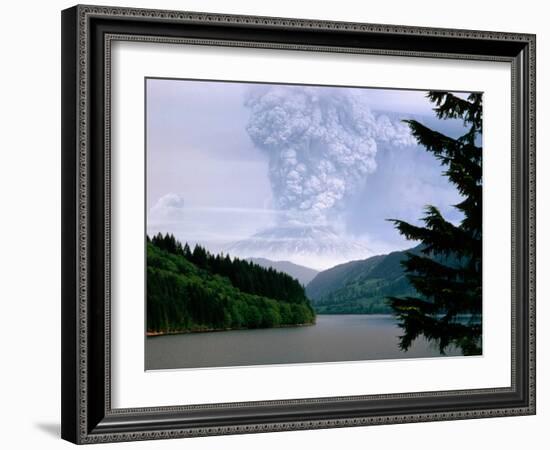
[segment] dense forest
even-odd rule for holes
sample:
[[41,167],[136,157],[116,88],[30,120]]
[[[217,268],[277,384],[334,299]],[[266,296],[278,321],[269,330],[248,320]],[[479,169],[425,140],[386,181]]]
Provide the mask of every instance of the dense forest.
[[387,297],[391,295],[417,295],[416,291],[412,287],[407,279],[404,277],[395,282],[389,283],[385,279],[373,280],[368,279],[349,284],[344,288],[330,293],[318,300],[314,302],[315,311],[319,314],[389,314],[393,311],[388,303]]
[[315,323],[315,314],[299,282],[286,274],[262,267],[249,261],[231,258],[227,255],[213,255],[197,244],[193,250],[186,244],[182,246],[171,234],[159,234],[147,240],[147,330],[149,334],[231,329],[276,327]]
[[416,292],[405,275],[403,268],[400,263],[406,256],[405,252],[394,252],[387,255],[379,255],[363,260],[354,261],[336,266],[321,273],[306,287],[307,296],[312,300],[315,309],[318,314],[385,314],[393,312],[386,298],[391,295],[414,295]]
[[[311,300],[317,314],[386,314],[394,312],[387,297],[410,297],[421,298],[420,292],[416,290],[408,278],[403,263],[412,255],[424,255],[422,244],[408,250],[391,252],[385,255],[378,255],[362,260],[354,261],[336,266],[318,274],[315,279],[310,282],[306,288],[307,295]],[[436,254],[429,255],[433,261],[451,267],[458,267],[463,263],[453,255],[448,256]]]

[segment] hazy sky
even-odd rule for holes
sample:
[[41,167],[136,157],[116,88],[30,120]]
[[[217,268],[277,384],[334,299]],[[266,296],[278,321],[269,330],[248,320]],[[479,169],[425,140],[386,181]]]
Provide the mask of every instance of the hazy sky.
[[404,240],[386,219],[397,218],[417,223],[426,204],[437,205],[449,220],[457,221],[461,218],[452,206],[460,200],[458,193],[442,174],[442,168],[434,156],[418,146],[401,119],[414,118],[443,133],[456,136],[464,133],[461,122],[436,120],[432,111],[433,106],[421,91],[267,85],[240,83],[148,79],[147,84],[147,201],[148,233],[172,232],[183,241],[202,242],[215,251],[234,241],[244,239],[263,229],[289,223],[310,223],[330,226],[347,238],[365,242],[377,252],[408,248],[414,244]]

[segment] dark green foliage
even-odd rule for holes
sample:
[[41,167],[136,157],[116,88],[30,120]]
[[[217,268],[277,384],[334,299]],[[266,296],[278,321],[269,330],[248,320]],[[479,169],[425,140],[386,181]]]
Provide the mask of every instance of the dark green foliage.
[[292,303],[299,303],[308,302],[304,289],[298,281],[287,274],[277,271],[272,268],[265,268],[253,262],[236,258],[231,258],[227,255],[211,255],[203,246],[196,245],[191,253],[187,242],[183,248],[172,234],[158,234],[152,238],[152,243],[158,247],[173,254],[183,256],[194,265],[211,273],[228,278],[235,287],[246,293],[254,294]]
[[447,221],[436,207],[428,205],[423,218],[424,226],[416,226],[400,220],[392,220],[401,234],[410,239],[422,242],[421,254],[411,254],[402,262],[411,283],[420,295],[397,297],[389,297],[392,309],[399,319],[404,333],[400,342],[401,348],[407,350],[416,337],[422,336],[437,343],[442,354],[449,345],[460,347],[465,355],[481,354],[482,275],[481,268],[482,246],[481,240],[482,226],[482,188],[481,147],[476,145],[482,131],[482,94],[472,94],[465,100],[447,92],[429,92],[428,97],[436,106],[434,110],[439,119],[462,119],[469,130],[456,140],[428,128],[414,120],[406,121],[417,141],[437,158],[445,169],[444,173],[465,199],[455,206],[465,215],[458,227]]
[[[250,263],[220,255],[212,255],[199,245],[192,252],[187,244],[183,246],[171,235],[159,235],[147,240],[147,331],[151,333],[183,332],[190,331],[274,327],[314,323],[315,315],[299,283],[286,275],[272,270],[267,270]],[[289,279],[299,286],[300,290],[296,289]],[[268,291],[274,295],[269,296],[261,293]],[[266,282],[269,286],[262,286],[262,282]],[[279,287],[277,280],[282,280]]]
[[[400,264],[406,257],[406,252],[399,251],[384,255],[379,255],[363,260],[355,261],[337,266],[320,273],[306,288],[307,294],[312,300],[316,312],[320,314],[384,314],[391,313],[392,309],[387,300],[387,296],[408,296],[417,294],[405,275],[404,269]],[[409,251],[417,253],[420,251],[416,248]]]

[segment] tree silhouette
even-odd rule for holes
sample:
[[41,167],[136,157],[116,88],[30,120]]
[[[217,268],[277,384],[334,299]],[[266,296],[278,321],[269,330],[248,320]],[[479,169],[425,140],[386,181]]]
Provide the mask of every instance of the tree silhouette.
[[464,200],[453,206],[463,213],[463,219],[457,227],[446,220],[438,209],[432,205],[427,206],[423,218],[424,226],[415,226],[401,220],[390,219],[405,238],[422,242],[420,256],[409,253],[402,263],[411,283],[422,297],[389,298],[390,304],[404,333],[400,338],[400,348],[407,351],[415,339],[421,335],[430,341],[436,342],[442,355],[451,344],[461,349],[464,355],[481,354],[482,272],[482,160],[482,147],[478,144],[482,131],[482,95],[474,92],[464,99],[452,93],[430,91],[426,97],[435,105],[434,110],[438,119],[462,119],[468,131],[456,140],[413,120],[405,121],[419,144],[434,155],[445,169],[444,173],[462,196]]

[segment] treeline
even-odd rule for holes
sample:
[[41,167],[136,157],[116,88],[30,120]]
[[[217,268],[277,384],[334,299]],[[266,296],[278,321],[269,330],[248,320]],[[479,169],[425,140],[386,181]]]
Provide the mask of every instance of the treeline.
[[331,292],[315,301],[315,309],[318,314],[387,314],[392,312],[391,306],[388,304],[387,297],[390,295],[414,295],[416,292],[405,277],[402,276],[395,280],[391,279],[370,279],[352,282],[346,285],[344,288]]
[[[297,292],[289,288],[288,275],[271,270],[254,267],[247,262],[211,254],[201,247],[190,250],[187,245],[183,246],[170,235],[158,235],[147,241],[147,332],[152,333],[160,333],[250,328],[263,328],[315,323],[315,315],[304,292]],[[271,284],[270,290],[276,295],[270,297],[258,293],[267,291],[267,286],[261,286],[261,280],[268,280]],[[278,277],[283,280],[282,285],[287,287],[277,290],[274,280]],[[247,266],[251,268],[250,273],[246,271]],[[267,273],[262,274],[258,268]]]
[[182,256],[194,265],[211,273],[227,277],[235,287],[244,292],[292,303],[303,303],[308,301],[303,287],[298,281],[287,274],[277,271],[272,268],[265,268],[250,261],[232,258],[228,255],[213,255],[200,245],[196,245],[192,251],[187,243],[182,246],[171,233],[163,235],[159,233],[152,238],[151,242],[157,247],[173,254]]

